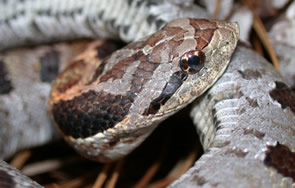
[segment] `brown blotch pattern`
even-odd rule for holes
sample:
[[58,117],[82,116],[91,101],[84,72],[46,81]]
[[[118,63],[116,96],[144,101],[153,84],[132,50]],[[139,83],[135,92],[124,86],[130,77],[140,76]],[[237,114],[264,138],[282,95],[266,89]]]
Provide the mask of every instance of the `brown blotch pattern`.
[[16,187],[16,184],[12,176],[3,170],[0,170],[0,187],[7,188],[11,188]]
[[72,63],[64,70],[62,74],[59,75],[57,80],[56,81],[56,82],[52,87],[53,90],[56,90],[62,93],[69,89],[80,81],[83,76],[85,72],[86,63],[84,61],[80,60]]
[[217,119],[216,113],[216,109],[214,107],[211,111],[211,112],[213,119],[213,125],[215,126],[216,130],[219,130],[221,128],[220,125],[220,120]]
[[165,37],[165,34],[162,32],[158,32],[154,34],[153,33],[152,37],[149,38],[145,43],[145,45],[155,46],[156,43]]
[[60,53],[57,51],[53,50],[46,53],[42,56],[39,58],[40,66],[40,77],[42,82],[46,82],[50,83],[51,82],[57,77],[59,68],[60,60]]
[[94,135],[99,132],[102,132],[107,129],[114,127],[116,123],[120,121],[126,116],[131,105],[134,99],[133,95],[122,96],[120,95],[115,96],[108,93],[102,92],[89,91],[87,92],[75,97],[71,100],[66,101],[62,100],[55,104],[54,104],[52,112],[55,120],[59,127],[62,131],[64,135],[71,136],[74,138],[85,138]]
[[146,45],[146,41],[136,41],[138,42],[134,42],[127,45],[126,48],[135,49],[133,50],[141,49]]
[[122,47],[123,45],[123,43],[114,42],[114,41],[107,40],[102,43],[102,44],[95,48],[97,52],[97,53],[96,57],[101,60],[105,58],[115,51],[116,50]]
[[192,179],[196,181],[193,182],[196,182],[198,186],[201,186],[207,183],[208,182],[205,178],[205,177],[200,176],[198,172],[194,173],[194,174],[192,178]]
[[195,28],[201,29],[205,28],[212,29],[216,29],[217,27],[216,23],[208,20],[206,19],[197,19],[199,20],[193,19],[188,19],[190,20],[190,24]]
[[73,99],[67,101],[61,100],[53,105],[52,113],[57,124],[64,134],[76,138],[86,138],[113,127],[119,122],[123,120],[128,113],[131,106],[136,98],[138,93],[140,93],[144,85],[152,76],[154,71],[158,65],[153,63],[143,61],[140,63],[135,72],[131,83],[131,87],[125,96],[121,95],[113,95],[103,91],[97,92],[91,90],[73,98]]
[[249,152],[246,152],[239,148],[235,148],[237,149],[230,149],[226,150],[224,154],[227,155],[231,155],[232,154],[240,158],[244,158],[248,153]]
[[[217,28],[217,26],[215,22],[211,22],[209,21],[204,19],[196,21],[192,19],[190,19],[190,23],[193,27],[197,28],[195,33],[195,37],[197,41],[197,50],[201,50],[207,46],[210,42],[214,34],[214,33]],[[204,29],[202,28],[206,28],[206,30]]]
[[259,106],[256,99],[251,99],[250,97],[246,97],[246,99],[249,103],[250,106],[254,108],[258,107]]
[[85,61],[87,64],[92,63],[92,69],[93,69],[95,73],[86,85],[89,85],[95,81],[96,81],[103,71],[106,63],[106,59],[116,50],[120,48],[123,44],[116,41],[110,40],[106,40],[99,43],[93,43],[93,45],[82,53],[82,56],[80,55],[77,60]]
[[96,81],[97,79],[102,73],[105,67],[107,60],[103,60],[105,61],[101,61],[103,62],[97,67],[93,76],[89,83],[86,84],[89,85]]
[[247,69],[243,71],[239,70],[238,71],[242,76],[244,79],[249,80],[253,79],[257,80],[257,79],[262,77],[261,73],[260,72],[256,70]]
[[165,27],[166,31],[165,29],[165,34],[168,36],[175,35],[176,32],[177,34],[173,39],[174,41],[178,41],[182,39],[183,39],[184,35],[187,31],[179,27]]
[[9,80],[8,76],[8,72],[4,62],[0,58],[0,95],[8,94],[9,93],[13,90],[13,86],[11,81]]
[[275,168],[278,172],[284,176],[289,177],[291,177],[295,182],[295,152],[292,152],[288,147],[288,146],[283,145],[278,142],[275,146],[268,146],[265,154],[266,156],[264,160],[264,164],[267,166]]
[[[135,68],[135,72],[132,75],[131,86],[124,96],[120,95],[116,96],[102,91],[88,91],[83,94],[83,87],[81,83],[81,94],[68,101],[61,100],[53,105],[53,111],[54,117],[64,134],[73,136],[74,138],[91,136],[114,126],[125,117],[136,98],[143,88],[146,82],[151,79],[155,69],[159,66],[160,62],[166,61],[170,62],[172,57],[176,57],[180,54],[175,50],[173,52],[173,46],[179,46],[183,41],[182,39],[187,31],[178,27],[165,27],[167,28],[155,34],[146,41],[134,42],[123,49],[131,49],[135,52],[129,57],[123,58],[114,64],[110,70],[105,70],[105,66],[113,57],[109,56],[96,68],[90,81],[86,86],[97,80],[101,83],[113,80],[122,79],[130,65],[137,61],[138,63]],[[173,93],[182,83],[183,79],[186,79],[186,74],[178,72],[172,76],[162,92],[161,96],[151,104],[152,108],[147,109],[147,114],[154,113],[158,110],[158,106],[163,104],[171,97]],[[78,83],[84,74],[84,67],[87,62],[82,60],[76,62],[68,69],[72,69],[68,75],[66,71],[60,80],[61,85],[57,87],[59,91],[64,91]],[[192,26],[197,26],[195,37],[199,40],[199,48],[203,48],[209,43],[216,28],[216,23],[205,20],[199,20],[196,23],[192,18],[191,22]],[[108,52],[102,51],[96,48],[97,58],[101,55],[105,57]],[[152,53],[146,52],[138,49],[143,47],[152,48]],[[162,39],[171,35],[174,39],[167,41],[162,41]],[[156,53],[166,50],[165,54],[169,54],[166,56]],[[175,35],[175,30],[177,30],[177,35]],[[98,115],[98,120],[95,119]],[[209,29],[203,29],[209,27]]]
[[223,141],[225,142],[218,142],[218,143],[214,145],[214,147],[221,148],[222,148],[230,144],[232,142],[228,141]]
[[199,50],[202,50],[204,48],[208,45],[208,42],[201,38],[197,38],[196,41],[197,39],[197,47],[195,47]]
[[277,87],[270,91],[270,95],[272,98],[274,100],[281,104],[282,108],[284,109],[288,106],[295,115],[295,92],[291,89],[284,83],[282,82],[276,81],[275,83]]
[[259,131],[254,129],[248,129],[244,128],[243,131],[244,129],[244,135],[252,135],[258,138],[258,139],[262,139],[265,135],[265,133]]
[[[143,61],[142,57],[144,57],[143,53],[140,51],[131,56],[124,59],[120,61],[111,68],[113,69],[108,70],[103,76],[102,74],[100,78],[100,82],[105,82],[111,78],[113,79],[113,80],[122,78],[126,71],[130,65],[131,64],[135,61],[139,60]],[[104,64],[105,64],[105,62],[101,63]]]

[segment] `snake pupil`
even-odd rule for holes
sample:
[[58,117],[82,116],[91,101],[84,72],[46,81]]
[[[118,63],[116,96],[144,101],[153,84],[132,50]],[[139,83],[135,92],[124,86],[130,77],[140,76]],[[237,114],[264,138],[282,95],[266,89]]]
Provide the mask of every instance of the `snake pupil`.
[[200,66],[201,61],[200,63],[200,58],[198,56],[194,55],[192,56],[190,56],[188,60],[188,65],[193,68],[196,68],[199,64]]

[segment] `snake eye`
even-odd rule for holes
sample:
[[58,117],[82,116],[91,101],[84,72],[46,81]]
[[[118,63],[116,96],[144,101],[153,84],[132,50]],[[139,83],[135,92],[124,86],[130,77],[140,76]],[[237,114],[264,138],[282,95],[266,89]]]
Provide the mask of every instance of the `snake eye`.
[[204,66],[205,58],[204,53],[200,51],[189,51],[182,55],[180,59],[180,69],[181,67],[182,71],[187,72],[192,74],[196,73],[201,70]]

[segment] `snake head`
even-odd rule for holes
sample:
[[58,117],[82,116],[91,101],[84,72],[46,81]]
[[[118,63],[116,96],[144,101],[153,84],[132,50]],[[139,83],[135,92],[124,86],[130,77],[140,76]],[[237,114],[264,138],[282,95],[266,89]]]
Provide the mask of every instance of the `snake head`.
[[145,115],[153,114],[150,118],[156,118],[161,117],[179,110],[188,104],[203,93],[215,83],[218,78],[222,75],[230,61],[232,55],[237,45],[239,34],[239,28],[237,23],[231,23],[223,21],[199,19],[180,18],[172,21],[165,26],[156,36],[165,36],[165,41],[157,41],[150,56],[150,61],[155,61],[161,57],[160,62],[166,65],[165,75],[159,74],[158,79],[164,82],[158,95],[151,100],[149,106],[145,111]]
[[[237,44],[239,32],[237,24],[219,21],[212,21],[201,19],[194,19],[184,18],[172,21],[165,26],[161,30],[150,36],[116,51],[101,61],[95,60],[100,50],[94,49],[85,52],[83,58],[69,66],[58,78],[54,83],[49,104],[54,119],[65,139],[75,147],[82,155],[95,160],[104,161],[115,160],[127,154],[142,142],[154,129],[164,119],[180,110],[208,89],[222,74],[226,68]],[[95,56],[90,59],[91,54]]]

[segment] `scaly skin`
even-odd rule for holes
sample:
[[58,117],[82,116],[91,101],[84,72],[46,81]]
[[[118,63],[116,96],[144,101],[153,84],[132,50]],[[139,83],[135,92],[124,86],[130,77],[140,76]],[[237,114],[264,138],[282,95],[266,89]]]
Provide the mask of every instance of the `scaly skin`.
[[149,35],[155,32],[168,22],[174,19],[183,17],[202,18],[208,18],[207,13],[196,5],[192,5],[190,0],[184,0],[177,3],[170,0],[118,0],[65,0],[61,1],[55,0],[51,1],[37,0],[10,0],[8,1],[0,1],[0,42],[1,40],[0,49],[8,48],[23,45],[45,43],[45,42],[62,41],[80,38],[118,38],[126,42],[132,42]]
[[37,48],[22,48],[6,51],[0,53],[0,102],[0,117],[1,121],[0,142],[0,159],[4,159],[9,157],[17,151],[26,148],[42,145],[59,137],[57,132],[51,121],[48,109],[48,100],[52,81],[56,78],[57,74],[62,71],[72,58],[83,51],[88,42],[83,41],[72,44],[57,44],[49,46],[40,46]]
[[[116,66],[122,64],[132,68],[129,64],[125,64],[126,60],[126,56],[130,56],[132,61],[127,63],[138,63],[138,71],[144,70],[148,73],[136,72],[138,81],[140,75],[146,75],[151,71],[151,67],[139,65],[140,63],[150,65],[148,63],[157,64],[155,73],[158,74],[155,78],[159,79],[159,75],[163,76],[163,81],[169,81],[160,84],[160,86],[154,87],[154,91],[158,88],[159,92],[155,92],[150,99],[146,98],[140,99],[149,101],[146,109],[140,108],[142,118],[137,120],[145,120],[135,126],[139,131],[134,130],[131,124],[125,124],[130,127],[132,132],[125,133],[125,137],[131,137],[131,141],[136,133],[145,134],[141,137],[146,137],[154,128],[158,123],[182,108],[212,85],[225,69],[237,43],[238,35],[238,28],[236,24],[232,24],[225,22],[190,19],[179,19],[170,23],[161,31],[153,35],[149,39],[132,44],[116,52],[106,60],[108,63],[93,61],[92,56],[97,57],[95,45],[83,54],[76,58],[73,64],[63,72],[53,87],[52,98],[51,103],[54,111],[54,105],[59,103],[66,96],[69,101],[74,97],[70,95],[79,96],[93,85],[97,85],[97,78],[103,80],[104,77],[108,78],[107,74],[118,76],[119,73],[113,74],[112,73]],[[90,68],[97,67],[97,69],[89,69],[93,72],[86,75],[90,76],[81,78],[82,73],[80,68],[75,70],[75,66],[88,61]],[[104,160],[115,159],[122,156],[116,154],[112,154],[112,148],[106,148],[110,151],[104,151],[95,159]],[[191,63],[187,64],[188,55],[199,56],[200,60],[195,62],[197,67],[192,67]],[[139,111],[133,114],[131,112],[125,117],[131,119],[139,115]],[[64,82],[70,79],[74,80],[78,78],[78,82],[73,85]],[[161,83],[155,80],[149,80],[149,89],[156,83]],[[125,146],[122,151],[129,151],[133,149],[130,144]],[[131,53],[121,57],[121,64],[118,60],[118,55],[126,54],[126,51]],[[112,132],[121,134],[122,130],[118,129]],[[137,85],[136,82],[130,82],[138,88],[143,86]],[[158,109],[156,104],[159,102],[160,97],[161,107]],[[113,142],[112,137],[108,140],[110,146]],[[100,70],[101,64],[108,68]],[[102,133],[111,132],[111,128]],[[167,53],[160,53],[162,48]],[[142,54],[135,58],[134,54]],[[165,69],[169,71],[163,75]],[[100,75],[97,72],[107,73]],[[126,76],[135,76],[131,73]],[[73,92],[79,90],[79,87],[82,92]],[[142,125],[146,126],[142,128],[137,127]],[[94,158],[91,152],[89,157]],[[183,96],[180,101],[178,96]],[[115,126],[120,128],[120,123]],[[85,71],[89,70],[86,65]],[[81,87],[86,83],[85,88]],[[141,104],[140,100],[136,103]],[[140,92],[138,96],[143,95]],[[166,77],[168,72],[168,80]]]
[[205,95],[194,103],[194,108],[190,114],[198,131],[206,153],[195,163],[196,164],[170,186],[172,187],[266,187],[290,187],[294,186],[295,176],[294,177],[295,163],[295,137],[294,133],[295,129],[295,93],[283,83],[281,76],[276,72],[271,64],[254,52],[244,47],[238,46],[236,51],[228,68],[224,74]]
[[[291,105],[294,100],[291,94],[277,95],[282,92],[270,92],[270,90],[275,91],[283,90],[290,91],[279,84],[275,84],[276,81],[281,79],[270,66],[266,65],[264,61],[256,54],[252,52],[241,50],[236,53],[233,64],[226,72],[227,77],[223,76],[221,80],[203,97],[205,101],[201,103],[201,108],[206,106],[204,114],[211,116],[208,121],[212,123],[207,125],[213,134],[209,134],[202,140],[206,147],[212,147],[194,166],[172,185],[178,187],[212,186],[227,187],[255,187],[253,186],[264,187],[288,185],[295,181],[293,176],[285,172],[292,172],[291,164],[294,159],[291,152],[294,148],[294,115],[289,111],[295,107]],[[7,35],[2,35],[9,46],[23,44],[24,40],[15,36],[13,31],[6,34],[12,34],[12,38]],[[237,103],[241,107],[238,115],[234,114],[234,125],[224,120],[233,120],[228,116],[222,116],[229,106],[229,112],[235,112]],[[242,89],[239,88],[241,83],[239,77],[235,77],[238,73],[243,77],[247,78],[251,77],[251,72],[257,75],[256,70],[258,65],[260,75],[257,80],[253,79],[244,79]],[[270,160],[270,157],[284,152],[284,160],[280,161]],[[253,120],[249,121],[253,115],[252,109],[255,112],[262,112],[255,115],[255,124],[250,124]],[[204,135],[208,130],[201,126],[197,129]],[[66,22],[69,23],[73,21],[72,17],[65,14]],[[51,25],[57,21],[57,16],[51,16],[47,16],[52,20]],[[17,19],[29,18],[28,14],[24,15],[20,14]],[[50,41],[50,36],[35,42]],[[33,31],[32,39],[41,39]],[[282,102],[283,96],[292,100]],[[248,91],[241,96],[240,90]],[[243,143],[243,138],[248,139],[247,144]],[[6,165],[1,165],[1,169],[7,169]],[[262,126],[258,124],[261,122],[268,122]],[[273,151],[273,155],[269,154],[266,150]],[[214,125],[219,126],[219,130],[215,130]],[[64,28],[62,23],[57,23],[60,27]],[[239,87],[226,87],[229,85],[235,85]],[[202,124],[203,118],[198,118],[202,121],[198,124]],[[249,128],[247,128],[255,125],[255,129]],[[250,148],[249,152],[240,148],[247,149]],[[29,1],[21,1],[20,3],[26,3]],[[227,78],[234,78],[229,82]],[[242,130],[242,134],[235,134]],[[257,158],[253,157],[253,154],[257,154]],[[242,116],[248,117],[241,120]],[[24,30],[20,29],[21,32],[20,37]],[[221,109],[215,109],[215,105]],[[242,128],[238,128],[241,122]],[[14,174],[12,178],[18,178]],[[15,179],[9,179],[11,183]],[[285,168],[284,170],[280,169],[281,166]],[[257,96],[256,91],[261,94]],[[278,142],[284,145],[278,145],[277,142]],[[282,162],[275,165],[273,165],[277,162]],[[4,29],[8,26],[4,24]],[[12,39],[16,39],[14,44]],[[217,138],[214,137],[216,131]],[[221,125],[219,121],[224,122]],[[271,110],[266,109],[275,109],[275,111]],[[200,107],[198,104],[196,108]]]
[[[190,19],[184,18],[171,21],[162,29],[148,38],[131,44],[115,52],[110,56],[102,61],[95,61],[91,54],[95,54],[95,49],[85,52],[84,56],[76,61],[59,76],[53,85],[50,97],[50,110],[57,125],[63,134],[65,139],[80,153],[88,158],[104,162],[118,159],[126,155],[141,143],[156,127],[162,121],[186,106],[210,87],[223,73],[237,44],[239,32],[237,24],[219,21],[211,21],[200,19]],[[193,64],[188,64],[187,59],[191,55],[198,60],[191,60]]]

